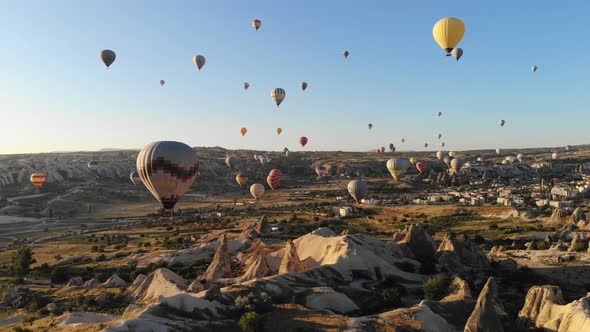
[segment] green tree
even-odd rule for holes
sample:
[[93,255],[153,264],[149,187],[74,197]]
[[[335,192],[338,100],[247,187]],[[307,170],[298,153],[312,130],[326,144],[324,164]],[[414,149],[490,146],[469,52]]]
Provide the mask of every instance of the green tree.
[[261,323],[261,316],[252,310],[251,312],[248,312],[241,316],[239,323],[240,327],[246,332],[254,332],[258,330],[259,330]]
[[36,262],[33,257],[33,253],[31,248],[27,246],[23,246],[18,248],[13,254],[11,258],[12,266],[13,270],[18,276],[20,278],[24,277],[30,270],[30,265]]

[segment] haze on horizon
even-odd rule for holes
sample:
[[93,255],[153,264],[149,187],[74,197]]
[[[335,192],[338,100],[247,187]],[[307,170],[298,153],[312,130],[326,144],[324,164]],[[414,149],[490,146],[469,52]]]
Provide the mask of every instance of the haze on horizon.
[[[139,1],[72,2],[73,1],[24,1],[3,4],[1,38],[5,47],[0,64],[0,109],[3,114],[0,123],[0,154],[92,150],[104,148],[140,148],[156,140],[178,140],[193,146],[220,146],[231,149],[299,150],[298,137],[308,136],[307,150],[365,151],[392,143],[400,150],[423,150],[426,141],[431,151],[438,148],[437,132],[443,132],[447,150],[575,145],[588,143],[586,133],[589,77],[586,64],[590,49],[586,41],[588,2],[579,0],[562,3],[532,3],[503,0],[487,4],[465,1],[416,3],[383,1],[373,7],[350,1],[250,2],[213,1],[158,3]],[[466,52],[459,62],[447,57],[432,38],[432,26],[438,19],[448,16],[460,17],[466,24],[466,33],[459,46]],[[97,57],[100,50],[109,48],[117,52],[117,59],[108,71]],[[274,87],[284,88],[288,96],[278,110],[269,96]],[[207,56],[206,66],[199,72],[191,61],[195,53]],[[254,18],[262,19],[263,27],[257,32],[249,25]],[[304,93],[298,87],[303,80],[310,84]],[[239,127],[248,127],[248,135],[241,137]],[[496,123],[501,119],[508,121],[502,129]],[[351,53],[346,61],[341,54],[346,49]],[[244,92],[242,82],[250,82],[250,88]],[[285,131],[278,137],[275,130],[279,126]],[[540,68],[535,74],[530,71],[532,64]],[[163,88],[160,79],[167,80]]]

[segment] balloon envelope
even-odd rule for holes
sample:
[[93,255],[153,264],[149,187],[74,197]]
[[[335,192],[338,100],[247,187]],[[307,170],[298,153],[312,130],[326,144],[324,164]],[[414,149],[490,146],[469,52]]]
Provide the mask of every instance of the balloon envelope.
[[300,136],[299,142],[302,147],[303,147],[307,144],[308,140],[307,137],[302,136],[301,138]]
[[240,129],[240,133],[242,134],[243,137],[247,132],[247,128],[243,127]]
[[252,185],[251,184],[250,191],[251,195],[257,200],[263,196],[265,192],[265,188],[264,185],[257,183]]
[[451,51],[457,46],[463,37],[465,32],[465,25],[460,19],[456,18],[448,17],[450,18],[444,18],[435,23],[433,30],[433,36],[438,45],[446,51],[447,55],[451,55]]
[[394,157],[396,158],[389,159],[386,164],[387,169],[388,169],[395,181],[399,181],[399,180],[405,173],[407,169],[411,166],[411,162],[407,159],[399,157]]
[[456,60],[458,62],[460,58],[461,58],[463,54],[463,50],[460,48],[454,48],[451,53],[451,54]]
[[100,51],[100,58],[107,68],[109,68],[114,62],[116,58],[116,55],[114,51],[107,49]]
[[305,91],[308,85],[306,82],[301,82],[300,86],[303,91]]
[[30,179],[30,183],[31,181],[32,185],[38,189],[39,189],[43,186],[47,179],[46,175],[43,173],[38,172],[36,173],[31,174]]
[[204,56],[200,55],[195,55],[193,59],[194,64],[196,65],[199,70],[205,65],[206,60]]
[[276,104],[278,108],[280,105],[284,100],[286,96],[286,93],[284,89],[280,88],[276,88],[271,91],[271,97]]
[[236,181],[243,189],[244,185],[246,185],[248,181],[248,177],[246,173],[239,172],[236,176]]
[[243,83],[243,87],[246,91],[248,89],[250,85],[249,84],[248,82],[245,82]]
[[277,128],[276,131],[279,136],[282,132],[283,131],[282,128]]
[[225,160],[225,163],[230,169],[234,167],[238,160],[237,157],[233,156],[229,155],[231,156],[227,156]]
[[256,29],[254,30],[259,30],[259,29],[261,26],[261,20],[257,19],[254,19],[252,22],[252,26]]
[[364,197],[365,197],[368,192],[368,187],[365,181],[361,179],[357,180],[354,180],[349,182],[347,188],[349,193],[357,203],[360,203]]
[[135,171],[130,174],[130,178],[131,182],[135,185],[138,185],[142,183],[141,179],[138,172],[136,171]]
[[329,172],[327,168],[323,165],[319,165],[315,167],[315,171],[318,177],[325,177],[329,175]]
[[279,185],[281,180],[282,172],[278,169],[272,169],[267,177],[267,182],[268,184],[271,188],[273,190],[277,189]]

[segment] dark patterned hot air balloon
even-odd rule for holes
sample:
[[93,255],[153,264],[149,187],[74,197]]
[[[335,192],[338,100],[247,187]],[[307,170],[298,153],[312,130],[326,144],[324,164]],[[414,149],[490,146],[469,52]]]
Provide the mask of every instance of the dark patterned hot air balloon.
[[286,93],[284,89],[280,88],[276,88],[271,91],[271,96],[274,102],[276,103],[277,107],[280,107],[280,105],[284,100],[286,97]]
[[43,186],[47,179],[46,175],[44,173],[36,172],[38,173],[33,173],[30,177],[30,181],[33,185],[35,187],[38,189],[39,189]]
[[160,85],[163,86],[165,85],[165,80],[160,80]]
[[304,136],[302,136],[301,138],[300,136],[299,142],[303,148],[307,143],[308,141],[308,138]]
[[327,168],[323,165],[319,165],[315,167],[315,171],[319,178],[324,177],[325,177],[329,175],[329,172]]
[[250,86],[248,82],[244,82],[243,85],[244,90],[247,90],[249,87]]
[[141,179],[138,172],[136,171],[135,171],[130,174],[130,178],[131,182],[135,185],[138,185],[142,183]]
[[196,65],[199,70],[201,70],[204,65],[205,65],[206,61],[205,57],[201,55],[195,55],[193,59],[194,64]]
[[267,178],[267,182],[268,184],[271,188],[273,190],[277,189],[280,183],[282,172],[278,169],[272,169],[269,174]]
[[305,91],[308,85],[306,82],[301,82],[300,85],[300,89],[301,87],[302,91]]
[[137,158],[136,167],[141,179],[144,184],[153,195],[161,204],[164,209],[171,211],[179,199],[190,187],[194,182],[197,176],[199,169],[199,163],[195,151],[189,146],[181,142],[167,141],[160,141],[149,144],[141,150]]
[[108,69],[114,62],[116,58],[116,55],[114,51],[107,49],[100,51],[100,58],[107,68]]
[[370,122],[368,125],[368,129],[371,130],[373,126]]
[[350,195],[352,196],[356,203],[360,203],[365,196],[367,195],[368,191],[368,187],[365,181],[361,179],[357,180],[354,180],[349,182],[347,188]]
[[347,59],[350,53],[348,51],[344,51],[343,54],[343,55],[345,58],[346,59]]
[[259,30],[259,29],[261,26],[261,20],[257,19],[254,19],[252,22],[252,26],[256,29],[254,30]]

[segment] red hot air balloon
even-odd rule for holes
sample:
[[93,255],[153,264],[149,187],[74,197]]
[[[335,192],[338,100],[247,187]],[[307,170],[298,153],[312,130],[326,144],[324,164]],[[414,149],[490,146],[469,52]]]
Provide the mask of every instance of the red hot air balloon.
[[303,148],[307,143],[308,141],[308,138],[304,136],[302,136],[301,138],[300,136],[299,142]]
[[274,190],[279,186],[282,174],[282,172],[278,169],[272,169],[269,174],[267,178],[267,182],[273,191]]
[[428,169],[428,164],[429,163],[420,161],[416,163],[416,169],[420,172],[418,173],[422,173]]

